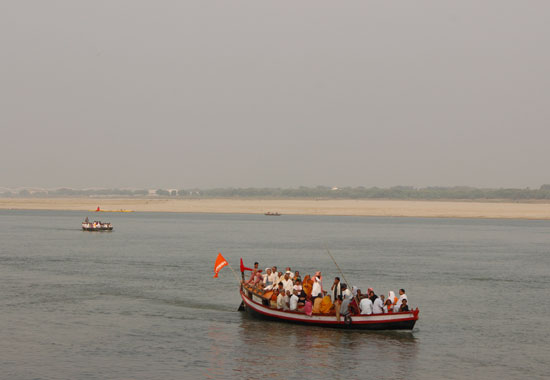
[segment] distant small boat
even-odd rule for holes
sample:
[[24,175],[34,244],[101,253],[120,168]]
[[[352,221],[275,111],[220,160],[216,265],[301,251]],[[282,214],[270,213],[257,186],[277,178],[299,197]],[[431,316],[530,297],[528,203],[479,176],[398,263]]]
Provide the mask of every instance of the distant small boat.
[[267,212],[263,215],[270,216],[280,216],[281,214],[277,212]]
[[134,210],[121,209],[117,210],[103,210],[98,206],[96,210],[90,210],[88,211],[97,212],[130,212],[134,212]]
[[114,226],[110,223],[104,223],[100,221],[88,222],[90,221],[86,220],[82,223],[82,230],[85,231],[112,231]]

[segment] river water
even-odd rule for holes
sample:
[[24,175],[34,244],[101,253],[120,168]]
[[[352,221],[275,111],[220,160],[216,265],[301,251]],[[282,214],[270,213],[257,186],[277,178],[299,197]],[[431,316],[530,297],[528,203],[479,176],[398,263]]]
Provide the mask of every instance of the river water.
[[[345,378],[482,379],[544,378],[550,371],[550,303],[545,296],[550,293],[550,221],[292,216],[153,213],[101,213],[0,210],[0,377],[7,379],[80,379],[303,378]],[[229,268],[223,268],[218,279],[213,279],[213,264],[220,251],[237,272],[241,256],[248,267],[258,260],[262,268],[274,265],[300,270],[302,275],[322,269],[327,287],[338,273],[325,249],[326,244],[351,284],[385,294],[405,287],[411,306],[420,308],[420,319],[412,332],[359,332],[332,330],[253,320],[236,310],[240,302],[236,278]],[[114,232],[81,232],[80,223],[87,216],[114,223]]]

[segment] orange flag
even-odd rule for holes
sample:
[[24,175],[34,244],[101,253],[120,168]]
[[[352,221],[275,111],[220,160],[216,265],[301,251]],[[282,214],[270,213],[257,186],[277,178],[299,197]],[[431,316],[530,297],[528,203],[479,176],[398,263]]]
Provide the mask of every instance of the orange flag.
[[219,271],[224,267],[228,265],[228,263],[223,256],[219,253],[217,258],[215,262],[214,268],[214,272],[215,272],[214,278],[217,278],[218,276]]

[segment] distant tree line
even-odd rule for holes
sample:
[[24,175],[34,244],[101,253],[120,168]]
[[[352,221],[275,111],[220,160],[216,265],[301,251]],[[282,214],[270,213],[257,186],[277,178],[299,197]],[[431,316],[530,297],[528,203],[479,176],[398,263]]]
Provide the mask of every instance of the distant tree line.
[[190,199],[209,198],[255,198],[294,199],[304,198],[323,199],[390,199],[413,200],[513,200],[517,201],[526,200],[550,200],[550,184],[546,184],[537,189],[526,188],[522,189],[509,188],[489,189],[459,186],[453,187],[431,187],[417,188],[409,186],[397,186],[388,188],[370,187],[346,187],[338,188],[322,186],[312,187],[284,188],[239,188],[189,189],[173,190],[159,189],[152,191],[144,189],[136,190],[114,189],[87,189],[83,190],[64,188],[53,190],[30,190],[26,189],[15,192],[7,191],[0,193],[4,197],[142,197],[149,196],[186,198]]

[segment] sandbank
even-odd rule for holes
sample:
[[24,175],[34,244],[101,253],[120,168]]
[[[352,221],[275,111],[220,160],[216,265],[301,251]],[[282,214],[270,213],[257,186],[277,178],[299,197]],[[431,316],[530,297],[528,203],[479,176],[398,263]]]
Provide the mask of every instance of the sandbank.
[[53,210],[66,210],[93,211],[99,206],[104,210],[131,210],[140,212],[221,213],[262,214],[268,212],[277,212],[283,215],[320,215],[365,216],[420,217],[461,218],[543,219],[550,219],[550,203],[475,202],[446,201],[382,200],[330,200],[296,199],[195,199],[131,198],[0,198],[0,209]]

